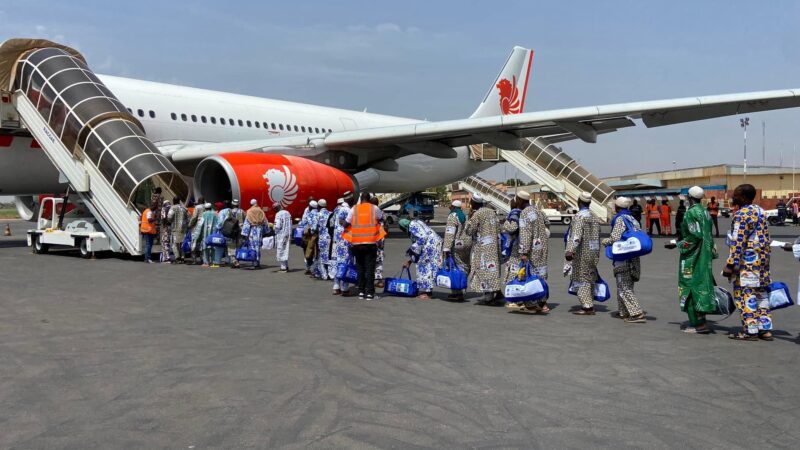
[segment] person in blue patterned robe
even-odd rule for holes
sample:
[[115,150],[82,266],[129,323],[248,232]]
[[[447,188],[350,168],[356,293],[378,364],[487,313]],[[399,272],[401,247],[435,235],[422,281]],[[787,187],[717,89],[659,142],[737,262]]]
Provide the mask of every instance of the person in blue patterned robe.
[[319,214],[317,201],[311,200],[298,226],[304,229],[304,247],[306,267],[306,274],[312,277],[319,277],[319,269],[316,264],[318,260],[318,248],[317,244],[318,236]]
[[350,256],[350,244],[342,238],[350,208],[348,204],[343,199],[339,199],[337,209],[336,207],[332,213],[334,217],[333,244],[331,258],[332,263],[331,267],[334,278],[333,291],[333,295],[348,295],[349,291],[349,287],[347,283],[335,276],[340,266],[347,264]]
[[318,201],[319,208],[318,219],[318,256],[316,264],[319,277],[324,280],[333,279],[336,273],[331,273],[330,268],[330,257],[332,241],[331,236],[331,230],[327,227],[331,213],[327,208],[327,202],[324,198]]
[[404,267],[409,267],[412,262],[416,262],[417,282],[419,290],[419,299],[430,299],[435,283],[436,274],[442,262],[441,257],[442,238],[426,224],[420,220],[412,220],[404,219],[399,222],[400,228],[408,233],[412,241],[412,246],[408,249],[407,254],[411,259],[404,264]]
[[260,268],[261,253],[261,249],[264,227],[268,227],[269,225],[266,219],[265,213],[258,205],[256,199],[251,199],[251,206],[247,211],[244,223],[242,227],[241,234],[246,240],[247,244],[247,248],[255,251],[257,256],[253,266],[255,269]]

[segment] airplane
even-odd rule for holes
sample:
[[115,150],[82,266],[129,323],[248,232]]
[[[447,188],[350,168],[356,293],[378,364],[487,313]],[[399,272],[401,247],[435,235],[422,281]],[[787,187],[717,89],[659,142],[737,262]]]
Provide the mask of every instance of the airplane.
[[[96,76],[127,110],[131,121],[139,124],[159,151],[193,184],[194,195],[203,195],[207,201],[237,199],[246,204],[251,197],[268,206],[279,202],[295,216],[307,206],[309,197],[335,199],[349,191],[410,192],[454,182],[484,170],[497,162],[478,161],[470,157],[471,146],[487,143],[509,151],[521,149],[526,138],[547,137],[562,141],[577,139],[595,143],[599,135],[630,127],[640,121],[649,128],[719,117],[800,106],[800,90],[793,89],[615,104],[532,112],[524,112],[534,56],[533,50],[517,46],[512,51],[470,118],[436,122],[338,109],[105,75]],[[0,133],[0,195],[13,195],[20,199],[43,193],[63,192],[65,188],[57,170],[28,134],[2,129]],[[56,43],[34,39],[34,48],[59,47],[84,60],[77,51]],[[8,85],[9,75],[0,68],[4,106],[13,87]],[[10,48],[24,40],[13,39],[0,44],[0,52],[10,42]],[[32,212],[17,202],[20,213],[32,217]]]

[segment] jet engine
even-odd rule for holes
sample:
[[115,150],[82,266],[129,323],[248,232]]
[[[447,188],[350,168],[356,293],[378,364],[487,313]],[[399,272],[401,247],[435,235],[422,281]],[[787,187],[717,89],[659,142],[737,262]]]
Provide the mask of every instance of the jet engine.
[[[356,193],[357,187],[353,179],[346,173],[332,167],[302,157],[274,154],[262,154],[241,152],[222,154],[209,157],[201,161],[195,170],[194,179],[194,197],[203,197],[205,201],[211,203],[233,199],[238,199],[245,210],[248,206],[251,199],[256,199],[262,207],[266,206],[271,208],[274,203],[279,203],[295,217],[299,217],[307,206],[309,197],[316,199],[326,199],[329,205],[335,205],[337,199],[349,192]],[[271,218],[274,211],[270,211]]]

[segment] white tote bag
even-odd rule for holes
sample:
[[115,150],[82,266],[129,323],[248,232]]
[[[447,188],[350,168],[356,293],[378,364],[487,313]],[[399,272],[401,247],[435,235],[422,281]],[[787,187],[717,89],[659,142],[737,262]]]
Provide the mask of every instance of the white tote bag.
[[262,247],[261,245],[262,250],[271,250],[275,248],[275,240],[274,236],[270,236],[268,237],[264,237],[262,240]]

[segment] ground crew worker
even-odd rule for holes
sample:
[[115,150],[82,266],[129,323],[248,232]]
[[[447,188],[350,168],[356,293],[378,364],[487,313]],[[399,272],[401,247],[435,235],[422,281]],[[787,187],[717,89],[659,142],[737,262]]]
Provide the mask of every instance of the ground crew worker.
[[778,226],[785,226],[785,221],[787,217],[787,206],[784,199],[780,198],[776,206],[778,214]]
[[676,243],[665,244],[666,248],[678,248],[680,252],[678,280],[681,310],[687,313],[689,320],[689,326],[684,328],[685,333],[706,335],[711,332],[707,325],[706,314],[714,313],[717,309],[714,291],[714,282],[712,270],[712,262],[716,257],[715,245],[711,233],[712,224],[710,214],[701,204],[705,192],[698,185],[689,189],[689,207],[683,220],[681,234],[684,238]]
[[640,225],[641,227],[641,222],[643,210],[641,206],[636,199],[633,199],[632,204],[628,209],[633,217]]
[[[617,286],[618,312],[617,317],[628,323],[646,323],[646,317],[634,292],[634,284],[640,280],[641,271],[640,258],[635,257],[624,261],[614,261],[613,266]],[[628,209],[632,202],[628,197],[618,197],[615,201],[615,208],[616,214],[611,223],[612,229],[610,237],[603,240],[604,246],[609,246],[618,241],[622,240],[622,235],[627,229],[626,220],[635,232],[641,230],[640,226]]]
[[152,258],[152,249],[155,237],[158,231],[157,231],[155,215],[150,207],[143,211],[140,224],[140,232],[144,240],[144,262],[149,263],[153,263]]
[[647,224],[648,234],[652,235],[653,228],[654,224],[656,228],[659,235],[663,233],[660,224],[660,213],[655,200],[648,200],[645,210]]
[[599,260],[600,243],[599,234],[600,228],[598,220],[591,214],[590,207],[592,198],[590,193],[582,191],[578,200],[579,212],[575,215],[568,234],[565,258],[571,266],[570,274],[572,283],[577,286],[577,295],[581,305],[579,309],[572,311],[576,315],[595,315],[594,302],[594,286],[598,279],[597,265]]
[[730,252],[722,275],[733,282],[733,294],[736,305],[739,310],[743,329],[729,335],[730,339],[753,341],[760,339],[770,341],[774,339],[772,334],[773,324],[769,309],[769,302],[767,288],[771,282],[770,269],[770,238],[767,220],[763,209],[752,203],[756,195],[756,188],[749,184],[742,184],[735,189],[733,195],[733,205],[740,207],[733,218]]
[[661,227],[664,235],[672,235],[671,222],[671,217],[672,209],[667,200],[662,200],[662,203],[660,207],[660,213]]
[[676,211],[675,224],[675,230],[679,241],[682,239],[681,226],[682,222],[683,222],[686,211],[685,201],[680,199],[679,205]]
[[717,202],[715,197],[711,197],[711,199],[707,206],[707,209],[710,215],[711,220],[715,231],[715,236],[718,237],[720,236],[719,231],[719,225],[718,221],[719,211],[719,203]]
[[371,197],[368,192],[363,192],[360,197],[360,202],[350,210],[346,219],[347,226],[342,238],[352,245],[352,252],[355,258],[358,276],[357,287],[359,298],[373,301],[375,294],[375,263],[377,256],[377,243],[385,237],[386,233],[382,223],[383,215],[381,210],[370,202]]

